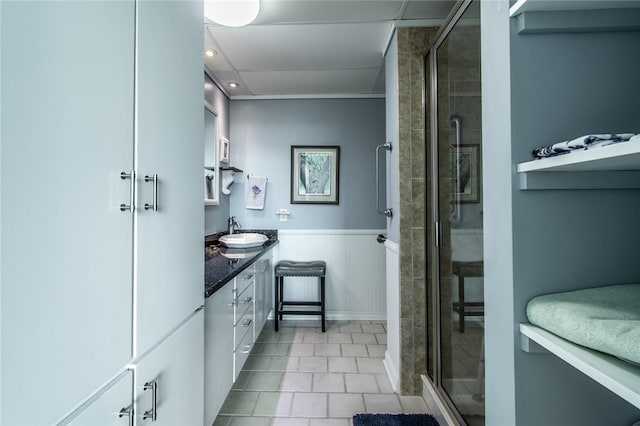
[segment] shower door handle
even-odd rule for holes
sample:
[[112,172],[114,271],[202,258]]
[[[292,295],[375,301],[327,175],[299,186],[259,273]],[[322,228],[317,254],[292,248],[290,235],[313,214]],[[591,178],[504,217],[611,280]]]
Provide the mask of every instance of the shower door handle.
[[376,148],[376,163],[375,167],[376,173],[376,208],[378,213],[384,215],[388,217],[392,217],[392,208],[385,208],[384,212],[380,208],[380,190],[379,167],[379,153],[381,148],[383,148],[387,151],[391,151],[392,147],[390,142],[386,142],[385,144],[378,145]]
[[453,154],[455,161],[455,185],[451,185],[452,189],[453,210],[451,213],[451,221],[455,223],[460,220],[460,194],[459,190],[460,180],[460,162],[458,157],[460,152],[461,140],[461,118],[457,115],[452,115],[450,118],[450,122],[455,131],[455,151]]

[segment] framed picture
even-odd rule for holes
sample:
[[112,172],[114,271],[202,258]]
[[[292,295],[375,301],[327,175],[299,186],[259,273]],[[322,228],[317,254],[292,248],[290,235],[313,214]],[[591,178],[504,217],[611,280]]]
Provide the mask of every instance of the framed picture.
[[291,204],[339,204],[339,166],[340,146],[291,146]]
[[224,137],[220,137],[219,142],[219,161],[225,163],[229,163],[229,159],[230,143],[228,139]]
[[480,200],[480,160],[479,156],[480,152],[479,145],[460,145],[457,147],[452,145],[452,179],[453,191],[457,201],[461,203],[478,203]]

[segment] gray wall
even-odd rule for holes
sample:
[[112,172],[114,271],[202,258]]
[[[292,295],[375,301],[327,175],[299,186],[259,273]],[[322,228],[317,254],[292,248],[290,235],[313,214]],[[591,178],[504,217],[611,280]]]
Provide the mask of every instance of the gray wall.
[[[229,138],[229,100],[226,96],[213,82],[207,75],[205,75],[204,98],[214,109],[218,116],[218,123],[219,135]],[[226,221],[229,216],[229,197],[219,193],[220,204],[216,206],[205,206],[205,222],[204,227],[205,235],[212,233],[219,232],[226,229],[227,223]]]
[[[390,240],[399,243],[400,241],[399,219],[400,205],[399,190],[400,186],[399,177],[399,152],[398,148],[399,134],[399,91],[398,87],[399,83],[398,62],[398,44],[397,31],[394,34],[385,56],[386,123],[386,140],[392,143],[392,151],[385,154],[387,166],[387,184],[386,182],[387,201],[386,205],[381,208],[390,207],[395,215],[387,220],[387,235]],[[385,151],[381,149],[381,155]]]
[[[222,199],[228,198],[230,203],[230,214],[237,217],[243,228],[262,229],[385,229],[384,216],[377,214],[375,207],[375,147],[385,141],[385,115],[383,99],[290,99],[286,100],[233,100],[230,104],[230,165],[243,170],[244,174],[237,174],[230,195],[221,195]],[[290,204],[290,145],[340,145],[340,184],[338,205]],[[245,208],[246,177],[249,174],[268,177],[264,210],[249,210]],[[275,212],[280,209],[286,209],[292,212],[288,222],[280,222]]]

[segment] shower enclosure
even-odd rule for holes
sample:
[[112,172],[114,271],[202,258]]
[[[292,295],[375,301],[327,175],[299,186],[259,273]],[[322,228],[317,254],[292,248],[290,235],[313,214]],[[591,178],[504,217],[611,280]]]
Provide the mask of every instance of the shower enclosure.
[[427,179],[425,187],[427,235],[425,239],[427,256],[427,341],[426,372],[432,385],[460,423],[471,425],[484,425],[484,346],[483,277],[482,156],[479,0],[466,0],[458,3],[449,20],[436,35],[434,44],[425,57],[425,102],[426,118],[425,144]]

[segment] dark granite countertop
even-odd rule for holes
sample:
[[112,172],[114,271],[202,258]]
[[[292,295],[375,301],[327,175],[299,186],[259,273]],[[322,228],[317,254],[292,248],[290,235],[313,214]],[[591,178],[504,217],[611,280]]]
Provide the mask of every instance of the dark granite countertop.
[[[279,243],[277,235],[277,230],[250,230],[238,230],[237,233],[248,232],[255,232],[265,234],[269,239],[260,247],[256,247],[244,249],[229,249],[218,245],[218,240],[220,236],[227,234],[226,232],[208,235],[205,238],[205,298],[210,296],[230,281],[242,271],[252,264],[265,253]],[[225,257],[226,254],[232,257]]]

